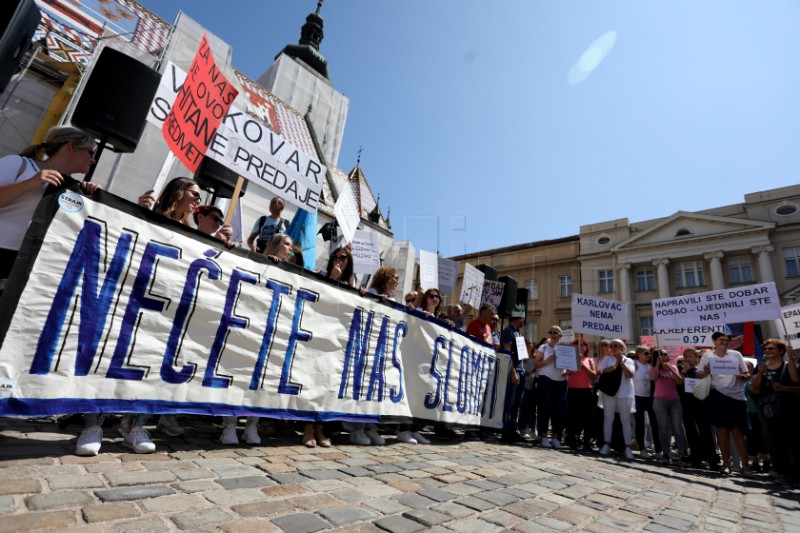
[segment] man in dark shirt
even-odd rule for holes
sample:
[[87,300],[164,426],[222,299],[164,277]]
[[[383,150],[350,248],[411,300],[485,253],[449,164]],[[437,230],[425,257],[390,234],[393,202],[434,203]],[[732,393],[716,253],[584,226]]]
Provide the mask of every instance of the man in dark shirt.
[[[511,351],[511,362],[509,376],[509,380],[506,391],[504,410],[504,423],[501,441],[505,443],[511,443],[522,440],[517,431],[517,419],[524,390],[522,385],[524,378],[524,368],[517,349],[516,338],[521,336],[520,331],[525,319],[525,310],[523,305],[519,305],[512,311],[509,326],[503,330],[500,341],[502,350]],[[523,358],[528,354],[523,354]]]

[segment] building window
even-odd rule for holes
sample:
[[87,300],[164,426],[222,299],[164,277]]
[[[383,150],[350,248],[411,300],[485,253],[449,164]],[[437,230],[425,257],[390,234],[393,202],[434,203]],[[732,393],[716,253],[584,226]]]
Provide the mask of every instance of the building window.
[[788,277],[793,277],[800,276],[800,248],[794,247],[796,248],[788,248],[784,249],[784,258]]
[[688,229],[684,228],[680,228],[676,233],[675,236],[678,237],[684,236],[688,236],[692,235],[692,232]]
[[655,291],[655,274],[653,269],[649,268],[645,268],[637,272],[637,290],[641,292],[648,291]]
[[786,203],[779,206],[775,209],[775,214],[782,216],[788,216],[794,214],[798,211],[798,206],[793,203]]
[[535,279],[531,279],[526,281],[526,287],[528,291],[528,300],[538,300],[539,296],[538,295],[538,281]]
[[566,319],[568,320],[559,320],[559,324],[558,324],[562,331],[569,330],[573,329],[572,328],[572,324],[571,319]]
[[573,285],[572,276],[559,276],[559,298],[568,298],[572,296],[572,289]]
[[598,273],[599,293],[614,293],[614,274],[613,270],[600,270]]
[[676,266],[677,284],[677,288],[691,288],[705,286],[705,283],[702,263],[698,261],[692,261],[688,262],[678,263]]
[[640,336],[649,336],[653,335],[653,317],[649,316],[643,316],[639,318],[640,332]]
[[535,345],[539,342],[538,327],[538,322],[530,322],[525,325],[525,334],[526,338],[530,339],[534,344],[535,348],[539,347]]
[[597,243],[601,245],[605,245],[610,243],[611,241],[610,237],[606,236],[601,236],[601,237],[597,239]]
[[732,257],[728,259],[730,279],[731,284],[751,283],[754,281],[752,273],[752,269],[750,263],[750,258],[746,256],[739,257]]

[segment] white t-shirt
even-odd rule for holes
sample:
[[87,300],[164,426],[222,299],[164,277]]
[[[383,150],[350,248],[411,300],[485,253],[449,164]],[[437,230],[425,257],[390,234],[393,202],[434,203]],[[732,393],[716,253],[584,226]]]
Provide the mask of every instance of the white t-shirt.
[[[712,387],[721,393],[731,398],[743,401],[745,400],[745,381],[733,375],[714,375],[712,372],[711,377]],[[702,355],[698,368],[701,371],[707,371],[710,364],[710,358],[717,358],[725,360],[732,364],[737,363],[741,372],[747,372],[747,366],[741,353],[735,350],[728,350],[723,357],[717,356],[714,352],[709,350]]]
[[[0,248],[12,250],[19,250],[32,217],[39,202],[46,188],[46,183],[40,187],[29,191],[18,197],[9,204],[0,208]],[[27,180],[35,175],[40,170],[34,161],[28,158],[24,158],[26,164],[22,173],[18,176],[23,160],[22,156],[14,155],[8,155],[0,159],[0,185],[6,185]]]
[[633,380],[634,390],[635,396],[645,397],[649,397],[650,395],[651,380],[649,374],[649,370],[652,368],[650,364],[646,363],[642,363],[638,361],[634,361],[635,367],[636,369],[634,373]]
[[[563,370],[555,367],[555,358],[546,365],[537,369],[537,376],[545,376],[554,381],[563,381],[567,379],[567,376],[563,374]],[[539,347],[537,351],[541,351],[544,355],[544,360],[555,354],[555,349],[546,343]]]
[[[633,378],[627,378],[625,374],[623,373],[618,391],[615,397],[620,398],[632,398],[634,395]],[[598,373],[602,372],[604,369],[612,367],[616,365],[616,358],[612,356],[605,356],[597,368]],[[623,356],[622,363],[633,373],[635,373],[635,364],[633,359]]]

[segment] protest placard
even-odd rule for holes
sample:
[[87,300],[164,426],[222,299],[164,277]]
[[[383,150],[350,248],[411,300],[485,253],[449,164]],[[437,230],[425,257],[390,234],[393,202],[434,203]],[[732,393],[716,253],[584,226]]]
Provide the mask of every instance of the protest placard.
[[419,270],[420,285],[423,290],[434,289],[439,289],[438,270],[438,254],[430,252],[424,250],[420,250],[420,272]]
[[372,274],[376,272],[380,266],[379,244],[377,232],[362,230],[356,230],[353,237],[352,246],[352,254],[354,265],[354,273],[359,274]]
[[654,342],[659,346],[692,346],[711,347],[713,344],[711,337],[714,332],[719,331],[730,333],[730,329],[723,324],[717,324],[715,325],[701,325],[680,327],[654,330]]
[[780,338],[791,345],[796,350],[800,349],[800,304],[795,304],[781,307],[782,319],[775,319],[775,326]]
[[462,283],[462,287],[459,300],[461,303],[468,304],[477,309],[480,305],[480,301],[482,293],[485,274],[467,262],[465,268]]
[[[281,198],[286,202],[310,212],[317,210],[323,183],[327,170],[321,163],[290,143],[275,130],[248,115],[234,105],[230,108],[212,141],[206,155],[226,167],[237,172],[252,183]],[[161,128],[186,78],[186,72],[167,61],[160,84],[147,116],[147,121]]]
[[561,338],[559,342],[563,344],[569,344],[575,341],[575,335],[573,329],[563,329]]
[[766,283],[653,300],[652,304],[655,329],[665,329],[702,326],[716,326],[720,324],[729,324],[763,320],[772,320],[781,316],[779,298],[773,281]]
[[627,305],[619,301],[592,296],[586,296],[578,294],[573,294],[572,303],[572,330],[578,333],[593,334],[608,337],[627,339],[629,335],[627,323]]
[[515,337],[515,342],[517,350],[518,358],[520,361],[528,359],[529,357],[528,351],[525,338],[522,336]]
[[188,76],[182,85],[162,127],[163,136],[171,150],[186,167],[195,172],[211,144],[223,119],[226,115],[238,92],[216,65],[207,39],[204,33],[190,68]]
[[505,284],[504,282],[494,281],[484,281],[481,299],[481,303],[488,303],[492,305],[497,309],[499,309],[500,304],[504,290]]
[[343,187],[337,200],[334,206],[334,214],[341,229],[342,244],[347,244],[352,242],[360,220],[360,216],[359,211],[349,187]]
[[713,375],[740,375],[743,371],[739,366],[738,361],[712,355],[708,358],[710,373]]
[[455,290],[458,271],[459,269],[459,262],[439,257],[438,260],[438,281],[440,292],[447,294],[452,294]]
[[555,367],[562,370],[578,371],[576,346],[560,344],[556,344],[555,347],[556,358],[555,363]]
[[686,377],[684,379],[684,388],[686,393],[689,394],[693,393],[694,388],[695,384],[699,381],[699,379]]
[[11,384],[7,399],[0,399],[0,416],[47,416],[80,412],[186,413],[209,415],[250,415],[311,421],[339,420],[374,422],[409,419],[497,428],[501,426],[510,357],[459,332],[408,313],[403,305],[366,298],[288,263],[275,264],[239,249],[229,249],[217,240],[162,218],[102,191],[89,198],[68,190],[60,208],[58,192],[44,197],[46,208],[38,210],[0,303],[0,384]]

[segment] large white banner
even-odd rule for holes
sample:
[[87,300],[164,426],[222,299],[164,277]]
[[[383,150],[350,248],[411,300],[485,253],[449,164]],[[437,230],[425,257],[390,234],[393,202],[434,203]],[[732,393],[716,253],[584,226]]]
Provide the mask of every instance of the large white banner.
[[572,328],[575,333],[593,334],[608,337],[614,337],[624,339],[630,338],[627,323],[627,305],[622,302],[593,296],[589,296],[573,293],[572,304]]
[[774,282],[766,283],[653,300],[652,304],[655,329],[666,329],[697,326],[715,326],[721,324],[730,324],[779,318],[781,314],[779,299]]
[[[326,173],[326,167],[317,162],[269,128],[243,112],[233,105],[229,110],[210,145],[206,155],[228,168],[237,171],[243,177],[298,207],[310,212],[316,211]],[[147,121],[161,129],[187,73],[169,61],[162,75],[161,81],[147,116]]]
[[0,415],[42,415],[83,412],[128,412],[260,415],[288,419],[378,421],[399,417],[494,428],[501,427],[509,358],[456,330],[405,313],[403,305],[387,304],[326,283],[292,265],[273,265],[245,252],[232,250],[176,224],[159,225],[139,217],[139,208],[101,191],[98,201],[67,191],[47,231],[26,284],[16,268],[1,304],[10,320],[0,352],[0,384],[9,397],[0,400]]

